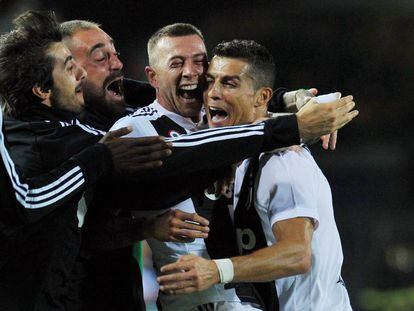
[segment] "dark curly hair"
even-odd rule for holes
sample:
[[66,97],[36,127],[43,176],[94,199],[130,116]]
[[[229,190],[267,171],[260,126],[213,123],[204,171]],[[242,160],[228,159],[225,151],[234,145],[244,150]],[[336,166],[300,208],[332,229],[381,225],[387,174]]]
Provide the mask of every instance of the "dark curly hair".
[[241,59],[245,61],[249,64],[248,70],[250,75],[254,81],[254,86],[256,90],[262,87],[269,87],[273,88],[275,76],[275,63],[272,54],[263,46],[252,40],[244,40],[234,39],[234,40],[218,44],[212,51],[213,56],[218,55],[216,56]]
[[0,95],[3,102],[5,112],[10,115],[17,116],[24,110],[30,106],[40,104],[40,99],[33,94],[32,89],[35,85],[39,85],[43,90],[48,90],[53,88],[53,80],[52,76],[53,66],[53,59],[46,53],[54,42],[60,42],[62,38],[53,12],[27,11],[12,21],[15,27],[11,32],[5,34],[0,37]]

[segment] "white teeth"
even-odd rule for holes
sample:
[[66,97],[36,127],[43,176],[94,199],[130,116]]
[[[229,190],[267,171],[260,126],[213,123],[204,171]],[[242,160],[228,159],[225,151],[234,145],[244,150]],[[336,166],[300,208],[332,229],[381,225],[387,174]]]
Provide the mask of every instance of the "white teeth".
[[211,122],[216,123],[221,122],[227,119],[228,116],[222,117],[224,116],[220,116],[216,115],[210,119],[213,121]]
[[197,88],[197,84],[192,84],[194,85],[185,85],[180,87],[180,89],[188,91],[195,90]]

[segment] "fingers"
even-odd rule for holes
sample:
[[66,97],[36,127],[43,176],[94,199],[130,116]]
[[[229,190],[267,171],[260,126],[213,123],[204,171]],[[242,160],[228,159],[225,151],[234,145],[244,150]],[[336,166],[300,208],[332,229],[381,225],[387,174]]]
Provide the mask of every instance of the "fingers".
[[[200,282],[197,282],[198,278],[197,279],[197,274],[195,270],[186,271],[180,270],[182,271],[166,275],[161,276],[157,278],[157,281],[160,285],[160,290],[166,293],[171,295],[182,294],[190,293],[199,290]],[[174,270],[177,271],[177,269]]]
[[115,137],[120,137],[128,134],[132,131],[132,127],[128,126],[129,127],[125,127],[106,133],[99,141],[99,143],[106,143],[107,140],[110,140]]
[[[348,95],[348,96],[343,97],[338,100],[333,102],[335,105],[335,106],[337,109],[342,107],[348,104],[353,101],[353,97],[352,95]],[[355,103],[354,104],[355,106]]]
[[105,136],[110,137],[121,137],[128,134],[133,130],[131,126],[127,126],[129,127],[123,127],[119,129],[108,132]]
[[335,150],[336,148],[337,139],[338,131],[333,132],[330,136],[329,145],[329,146],[331,150]]
[[177,282],[188,281],[191,277],[191,276],[190,272],[179,272],[177,273],[176,273],[160,276],[157,278],[157,282],[161,285],[161,284],[164,285],[169,284],[169,289],[174,289],[178,287],[173,287],[172,282]]
[[187,213],[180,210],[173,210],[172,213],[171,225],[175,228],[177,233],[184,235],[191,238],[198,238],[196,237],[206,238],[206,235],[209,231],[209,221],[195,213]]
[[309,88],[311,89],[306,90],[314,96],[316,96],[318,94],[318,90],[315,88]]
[[329,142],[331,135],[329,134],[325,135],[320,137],[320,138],[322,141],[322,145],[323,149],[327,150],[329,147]]
[[344,117],[339,120],[338,121],[338,125],[334,128],[337,130],[341,128],[351,121],[352,121],[352,119],[356,117],[359,113],[359,111],[358,110],[354,110],[352,111],[347,113]]
[[209,225],[209,221],[196,213],[190,213],[192,214],[179,210],[175,210],[175,217],[185,221],[185,220],[195,222],[203,226],[207,226]]
[[172,237],[176,239],[176,242],[184,242],[193,241],[198,238],[204,239],[208,238],[208,233],[191,230],[181,229],[177,230]]
[[330,126],[327,127],[327,132],[331,133],[337,130],[345,125],[349,122],[360,113],[356,110],[350,111],[355,107],[355,103],[353,100],[353,96],[350,95],[340,99],[340,100],[331,103],[325,104],[328,112],[327,119],[330,123]]
[[[163,273],[170,273],[176,271],[188,270],[189,269],[188,260],[187,261],[185,257],[187,257],[190,255],[186,255],[181,257],[180,258],[177,262],[166,265],[162,267],[161,267],[160,271]],[[162,278],[169,276],[172,276],[170,275],[164,275],[166,276],[162,276]]]
[[197,290],[195,282],[192,280],[183,280],[185,281],[170,283],[172,284],[166,284],[160,285],[160,290],[167,294],[173,295],[180,294],[185,294],[193,292]]
[[197,291],[197,288],[193,286],[191,286],[184,288],[180,289],[164,291],[166,294],[171,295],[179,295],[192,293]]
[[186,221],[182,221],[177,225],[181,227],[181,230],[188,231],[199,231],[202,233],[208,233],[209,231],[209,227],[207,226],[202,226],[192,222]]

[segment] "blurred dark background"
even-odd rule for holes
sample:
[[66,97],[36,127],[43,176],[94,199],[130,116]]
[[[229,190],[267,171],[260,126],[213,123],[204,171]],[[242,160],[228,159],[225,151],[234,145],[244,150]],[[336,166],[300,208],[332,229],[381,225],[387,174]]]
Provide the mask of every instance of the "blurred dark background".
[[144,68],[147,63],[146,41],[152,33],[162,26],[175,22],[189,22],[199,27],[204,33],[208,50],[221,41],[236,38],[253,39],[268,47],[274,54],[278,70],[277,84],[291,89],[317,87],[321,94],[336,91],[354,95],[360,114],[356,120],[340,131],[337,150],[326,152],[318,144],[312,147],[313,152],[329,180],[333,191],[337,223],[341,234],[345,258],[343,273],[355,310],[371,310],[360,296],[366,289],[397,290],[414,286],[414,205],[411,197],[414,180],[413,167],[410,157],[412,153],[413,117],[412,111],[414,72],[414,1],[357,0],[303,1],[223,1],[187,1],[89,0],[40,0],[12,1],[0,0],[0,32],[9,31],[11,19],[27,9],[54,9],[60,21],[72,19],[88,19],[101,23],[103,27],[116,41],[117,48],[121,53],[126,76],[144,80]]

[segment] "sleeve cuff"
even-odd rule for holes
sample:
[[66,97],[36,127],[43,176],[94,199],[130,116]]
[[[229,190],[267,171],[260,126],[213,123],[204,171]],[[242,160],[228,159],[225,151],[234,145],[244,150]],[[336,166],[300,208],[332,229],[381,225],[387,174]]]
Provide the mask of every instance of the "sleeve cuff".
[[312,219],[314,226],[314,230],[316,230],[319,224],[319,216],[317,212],[317,211],[306,208],[294,207],[296,208],[293,208],[283,212],[277,213],[270,218],[271,228],[276,222],[289,219],[301,217],[304,217]]
[[299,131],[298,127],[296,114],[286,115],[280,116],[274,119],[269,119],[265,121],[265,136],[263,150],[268,151],[278,148],[286,147],[294,145],[300,145],[300,140]]

